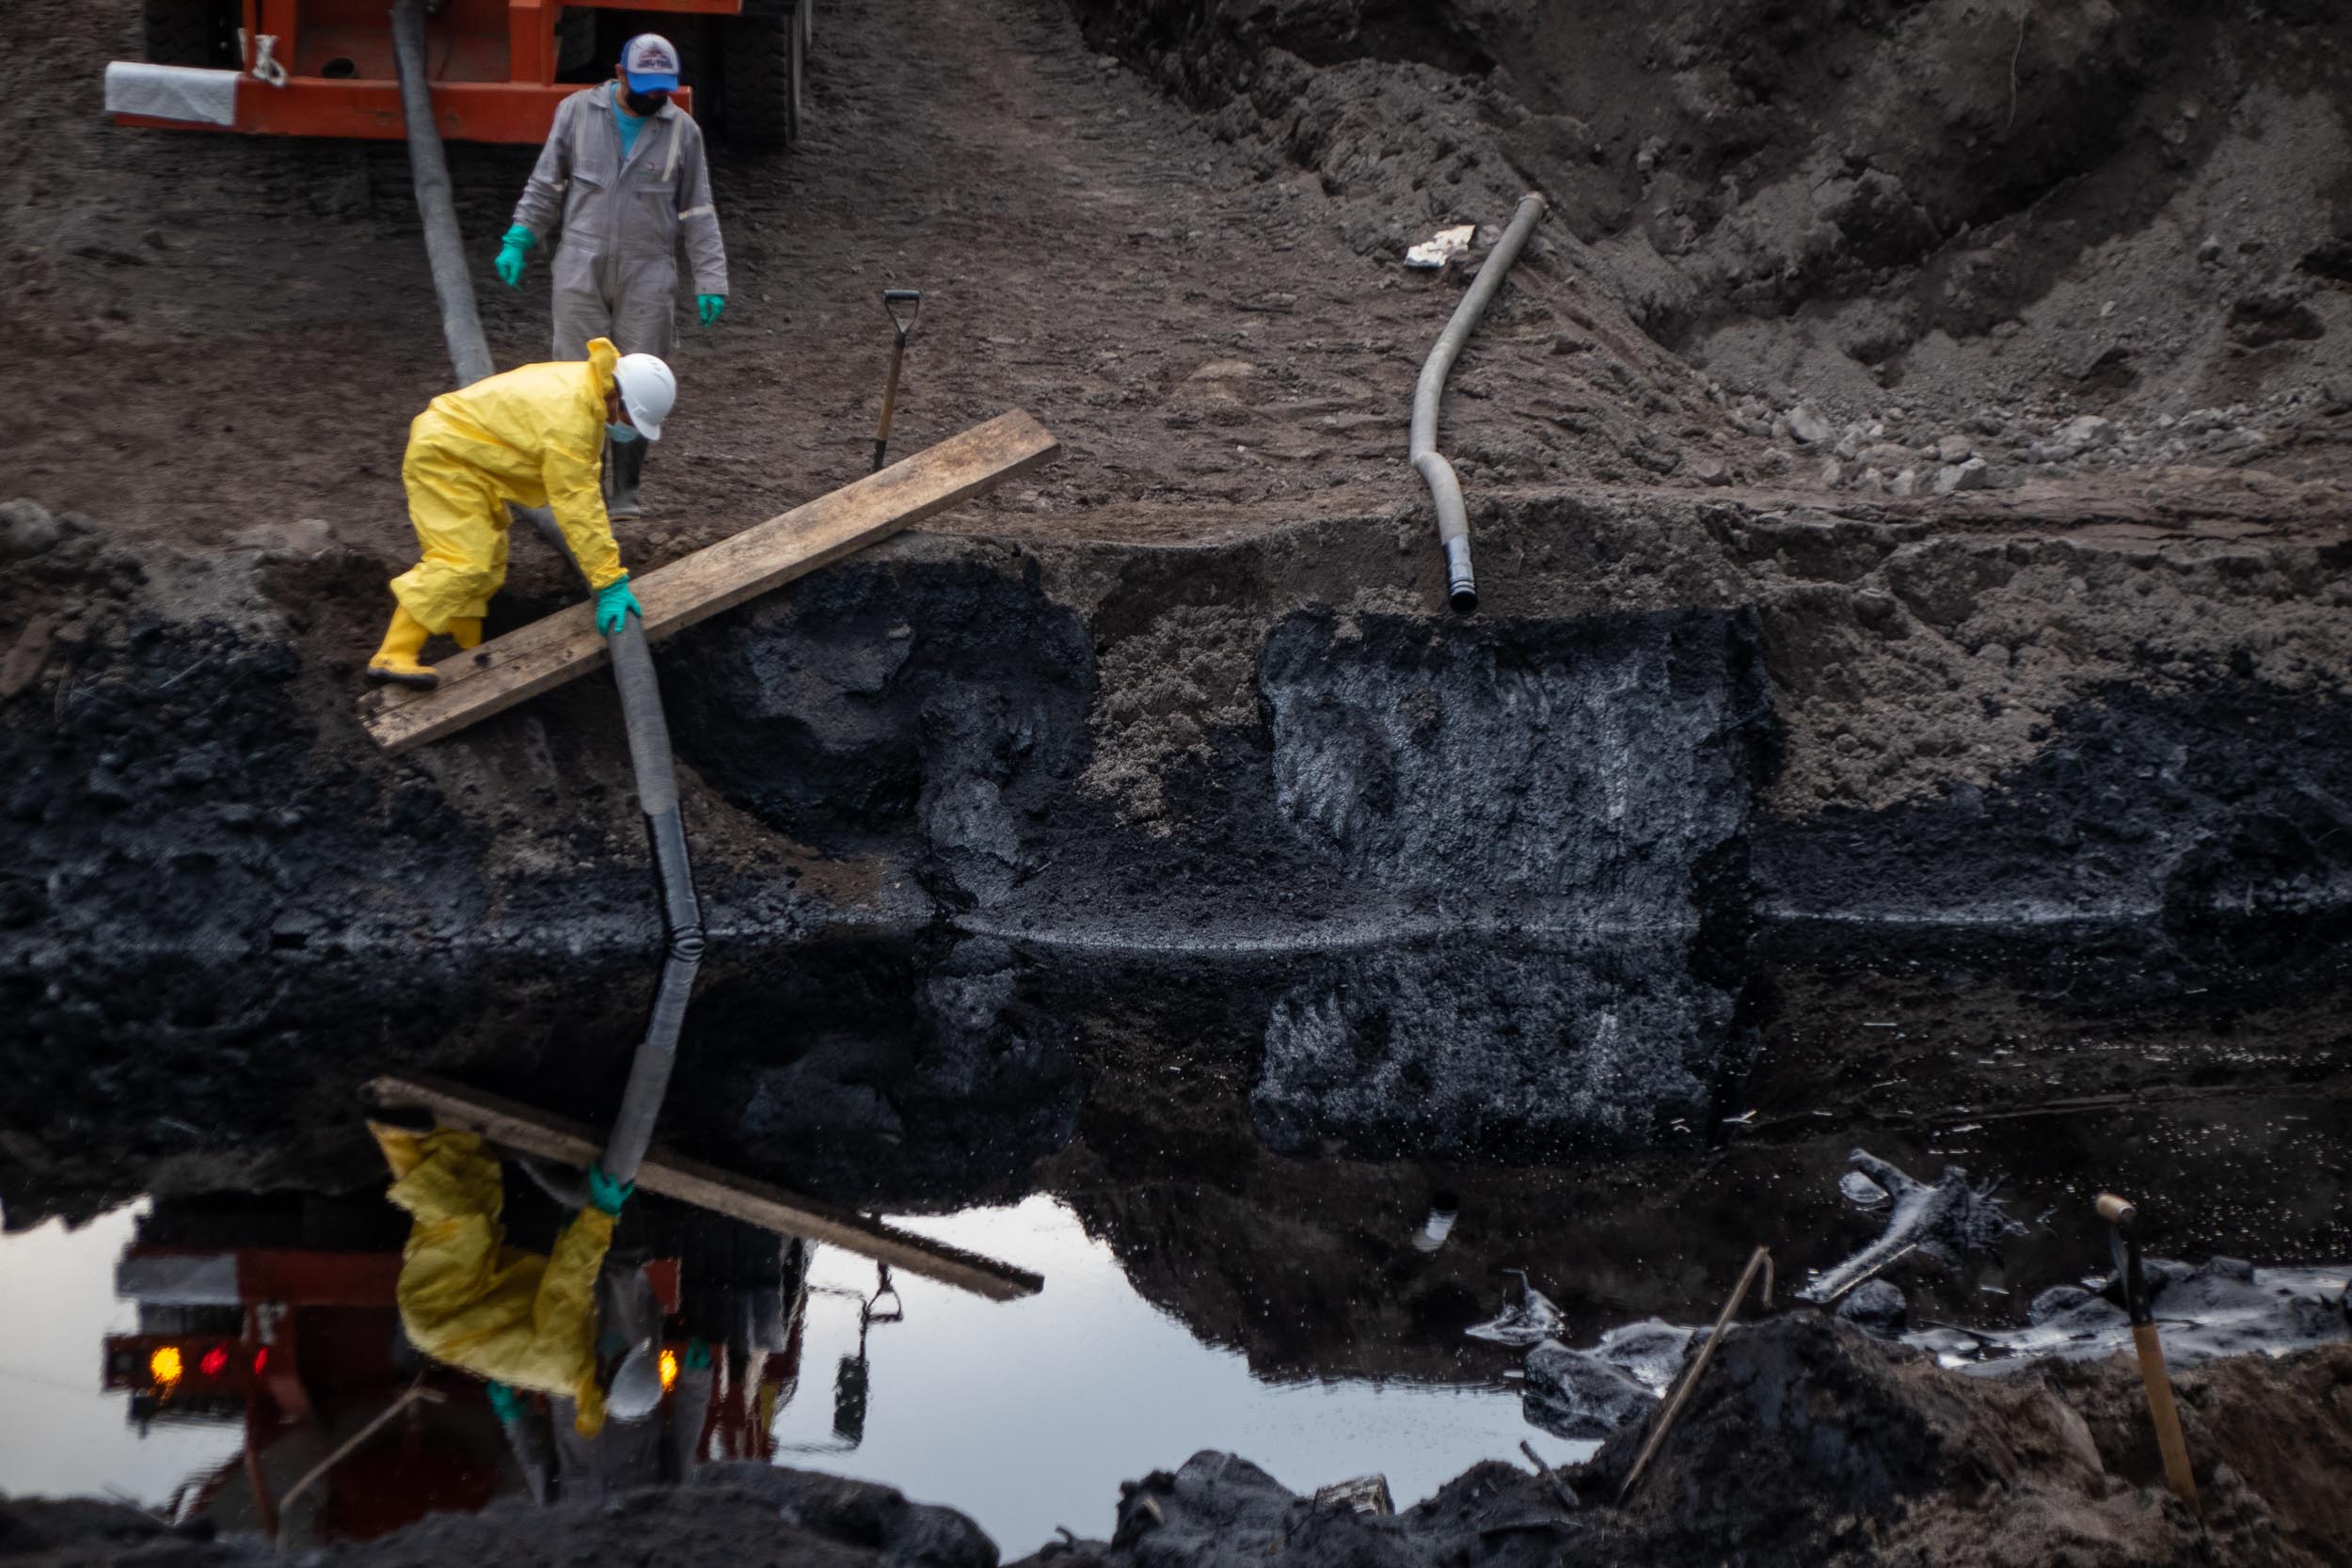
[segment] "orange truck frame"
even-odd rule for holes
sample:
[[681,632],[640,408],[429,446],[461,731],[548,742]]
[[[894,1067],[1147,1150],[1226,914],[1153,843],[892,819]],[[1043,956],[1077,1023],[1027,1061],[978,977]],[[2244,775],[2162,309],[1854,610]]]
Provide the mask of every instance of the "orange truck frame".
[[[427,14],[427,41],[435,109],[445,139],[533,145],[543,142],[561,102],[586,83],[558,81],[563,14],[585,12],[592,27],[597,11],[628,11],[631,24],[665,27],[685,56],[689,84],[676,97],[692,113],[694,78],[739,103],[728,128],[736,140],[783,145],[797,128],[802,61],[810,35],[808,0],[443,0]],[[150,59],[165,67],[234,69],[234,124],[116,110],[119,124],[316,137],[399,139],[405,135],[389,21],[390,0],[146,0]]]

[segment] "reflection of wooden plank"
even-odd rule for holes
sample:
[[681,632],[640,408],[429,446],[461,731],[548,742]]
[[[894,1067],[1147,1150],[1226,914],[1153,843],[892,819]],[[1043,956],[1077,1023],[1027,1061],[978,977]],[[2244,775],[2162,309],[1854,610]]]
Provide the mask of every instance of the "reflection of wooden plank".
[[[648,641],[656,641],[815,570],[1050,460],[1059,451],[1056,440],[1028,414],[1014,410],[843,488],[633,579]],[[435,665],[443,684],[432,692],[378,687],[358,705],[364,725],[391,752],[430,742],[605,665],[606,646],[595,630],[593,607],[583,602]]]
[[[1010,1300],[1036,1294],[1043,1284],[1041,1276],[839,1208],[655,1149],[642,1162],[636,1186],[758,1227],[826,1244],[993,1299]],[[441,1123],[479,1132],[496,1144],[582,1169],[598,1156],[603,1144],[585,1125],[503,1099],[429,1078],[382,1077],[368,1083],[365,1090],[380,1105],[429,1110]]]

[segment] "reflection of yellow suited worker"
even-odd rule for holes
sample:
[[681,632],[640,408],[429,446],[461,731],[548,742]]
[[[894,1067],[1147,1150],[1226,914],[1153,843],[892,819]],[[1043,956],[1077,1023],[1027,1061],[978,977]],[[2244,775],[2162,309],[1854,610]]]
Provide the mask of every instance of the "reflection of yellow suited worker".
[[596,1379],[595,1293],[599,1270],[611,1244],[615,1219],[593,1206],[581,1208],[558,1237],[551,1258],[517,1251],[504,1245],[501,1167],[478,1134],[446,1130],[424,1135],[371,1123],[395,1179],[388,1196],[414,1217],[395,1293],[404,1327],[418,1350],[435,1359],[514,1386],[570,1398],[577,1403],[576,1430],[593,1437],[605,1423],[604,1399]]
[[623,361],[610,339],[589,341],[586,360],[527,365],[436,398],[412,423],[402,469],[410,515],[422,552],[420,562],[389,583],[398,603],[389,634],[368,669],[372,678],[430,688],[437,677],[417,660],[427,635],[448,632],[465,648],[476,645],[488,602],[503,582],[507,562],[508,504],[549,507],[591,588],[598,593],[627,581],[601,493],[600,466],[606,436],[656,440],[675,391],[668,367],[644,355]]

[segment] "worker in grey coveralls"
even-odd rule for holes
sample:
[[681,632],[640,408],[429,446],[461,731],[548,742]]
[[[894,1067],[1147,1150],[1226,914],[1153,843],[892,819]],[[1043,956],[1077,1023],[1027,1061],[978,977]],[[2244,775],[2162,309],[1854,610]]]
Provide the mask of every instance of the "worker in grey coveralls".
[[[519,201],[497,261],[498,276],[512,287],[520,287],[526,253],[561,219],[562,236],[552,261],[553,358],[583,360],[591,339],[611,338],[622,353],[673,357],[676,253],[681,233],[693,269],[699,319],[705,327],[716,325],[725,307],[728,285],[724,249],[711,195],[701,131],[668,97],[678,87],[678,55],[666,39],[644,33],[625,45],[612,80],[565,98]],[[610,517],[642,516],[639,490],[646,443],[612,444]]]
[[675,1375],[675,1388],[664,1388],[659,1344],[662,1312],[641,1266],[609,1264],[599,1275],[596,1291],[600,1364],[620,1360],[606,1394],[606,1418],[595,1437],[579,1433],[573,1400],[556,1395],[542,1401],[493,1384],[490,1399],[532,1500],[544,1506],[559,1501],[601,1500],[624,1490],[684,1481],[694,1467],[715,1379],[709,1347],[692,1339]]

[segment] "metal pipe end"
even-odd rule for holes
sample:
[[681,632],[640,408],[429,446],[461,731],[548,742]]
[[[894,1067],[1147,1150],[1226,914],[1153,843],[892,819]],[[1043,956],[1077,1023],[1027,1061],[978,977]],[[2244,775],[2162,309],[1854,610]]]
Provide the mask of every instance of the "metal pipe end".
[[1449,581],[1449,605],[1457,613],[1468,614],[1475,610],[1478,599],[1467,535],[1458,535],[1444,542]]

